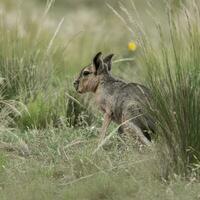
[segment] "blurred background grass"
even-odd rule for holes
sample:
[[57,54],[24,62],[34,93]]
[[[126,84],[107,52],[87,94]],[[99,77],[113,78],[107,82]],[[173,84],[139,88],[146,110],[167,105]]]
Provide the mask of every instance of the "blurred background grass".
[[[199,43],[199,13],[198,2],[189,2],[178,0],[165,1],[155,0],[151,2],[143,0],[125,1],[121,2],[113,0],[102,1],[82,0],[71,1],[67,0],[48,1],[42,0],[33,1],[11,0],[0,0],[0,116],[0,199],[134,199],[199,199],[199,194],[199,118]],[[92,153],[96,147],[98,139],[97,127],[101,125],[102,120],[90,95],[81,96],[76,94],[72,85],[74,79],[81,68],[91,62],[91,58],[99,51],[115,54],[114,61],[130,57],[132,61],[115,62],[112,73],[129,81],[145,83],[152,89],[154,110],[149,110],[158,123],[158,138],[153,152],[145,148],[140,151],[135,143],[131,138],[126,142],[120,141],[116,135],[94,156]],[[129,51],[128,46],[129,41],[134,41],[137,46],[136,51]],[[108,131],[113,131],[115,126],[113,123]]]

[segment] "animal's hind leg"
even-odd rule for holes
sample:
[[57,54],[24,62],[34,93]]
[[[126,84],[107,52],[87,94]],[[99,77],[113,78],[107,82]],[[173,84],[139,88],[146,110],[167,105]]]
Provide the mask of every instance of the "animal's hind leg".
[[127,122],[125,126],[124,124],[124,130],[128,131],[129,132],[134,133],[139,139],[142,143],[148,146],[152,145],[151,144],[150,141],[146,138],[141,129],[133,123],[128,122],[128,124]]

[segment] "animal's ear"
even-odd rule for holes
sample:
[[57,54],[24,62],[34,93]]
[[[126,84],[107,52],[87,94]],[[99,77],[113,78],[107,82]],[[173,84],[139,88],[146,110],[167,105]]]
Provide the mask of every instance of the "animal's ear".
[[102,57],[102,53],[100,51],[99,54],[98,52],[94,58],[93,57],[93,62],[95,70],[95,73],[96,75],[101,73],[103,70],[104,64],[103,66],[103,61],[101,57]]
[[112,58],[114,55],[115,54],[111,54],[107,56],[103,59],[104,63],[106,63],[108,68],[108,71],[112,70],[111,69],[112,62]]

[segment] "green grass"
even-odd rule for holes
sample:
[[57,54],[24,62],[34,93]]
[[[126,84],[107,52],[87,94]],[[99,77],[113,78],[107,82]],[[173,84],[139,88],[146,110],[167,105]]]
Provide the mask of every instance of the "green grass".
[[[80,55],[78,60],[70,54],[66,57],[70,42],[74,38],[68,38],[68,40],[63,43],[63,39],[62,34],[58,36],[61,22],[54,23],[53,28],[44,25],[50,20],[45,15],[44,11],[38,11],[43,16],[41,20],[38,17],[33,19],[24,12],[22,12],[22,16],[18,16],[17,10],[12,10],[7,12],[9,13],[3,12],[0,28],[1,37],[0,42],[1,47],[0,52],[1,61],[0,66],[1,77],[3,81],[1,85],[2,89],[2,93],[5,98],[19,101],[25,105],[26,109],[21,110],[21,117],[17,119],[17,125],[21,128],[44,128],[50,125],[57,126],[61,125],[62,121],[70,126],[74,126],[83,122],[82,115],[86,116],[84,120],[91,124],[92,115],[86,111],[87,102],[80,98],[77,103],[70,97],[79,98],[74,94],[73,87],[73,77],[69,77],[74,71],[77,71],[77,67],[72,66],[79,66],[83,61],[83,57],[87,56],[77,52]],[[9,25],[9,16],[13,13],[17,20],[12,21],[13,25]],[[74,41],[74,48],[73,53],[77,48]],[[84,34],[79,40],[84,39]],[[91,49],[90,44],[88,44],[88,48]],[[73,112],[73,107],[77,110]],[[17,22],[21,20],[21,24]]]
[[[97,138],[89,139],[86,136],[90,130],[73,129],[57,130],[52,130],[40,131],[35,130],[24,132],[14,132],[10,135],[6,134],[4,139],[8,142],[12,142],[13,151],[5,151],[0,155],[1,167],[1,172],[0,179],[1,187],[0,194],[2,199],[97,199],[193,199],[197,198],[199,194],[199,183],[184,181],[180,177],[176,177],[176,180],[168,182],[161,181],[157,164],[154,153],[147,150],[143,149],[143,153],[138,151],[136,146],[133,146],[133,141],[130,141],[125,145],[114,139],[101,150],[94,155],[92,153],[96,147]],[[28,149],[29,154],[23,154],[24,149]],[[25,148],[24,143],[28,146]]]
[[200,123],[200,108],[199,99],[200,95],[199,56],[199,38],[200,30],[197,26],[198,20],[192,13],[195,12],[200,13],[196,4],[190,9],[183,8],[179,14],[174,14],[173,11],[168,11],[168,26],[169,30],[168,35],[164,34],[164,30],[162,26],[158,24],[158,30],[160,34],[159,48],[145,46],[143,55],[144,59],[144,62],[148,72],[147,76],[149,85],[152,90],[153,101],[152,105],[153,109],[152,114],[155,118],[158,124],[158,131],[162,146],[158,147],[163,150],[161,151],[162,162],[166,165],[167,174],[175,173],[182,174],[190,173],[190,167],[194,164],[199,164],[200,156],[199,152],[200,150],[199,142],[200,138]]

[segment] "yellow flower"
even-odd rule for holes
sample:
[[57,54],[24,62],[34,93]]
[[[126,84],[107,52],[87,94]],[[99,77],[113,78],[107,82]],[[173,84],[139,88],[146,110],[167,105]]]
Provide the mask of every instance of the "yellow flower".
[[135,51],[137,48],[137,46],[135,42],[132,41],[128,43],[128,49],[131,51]]

